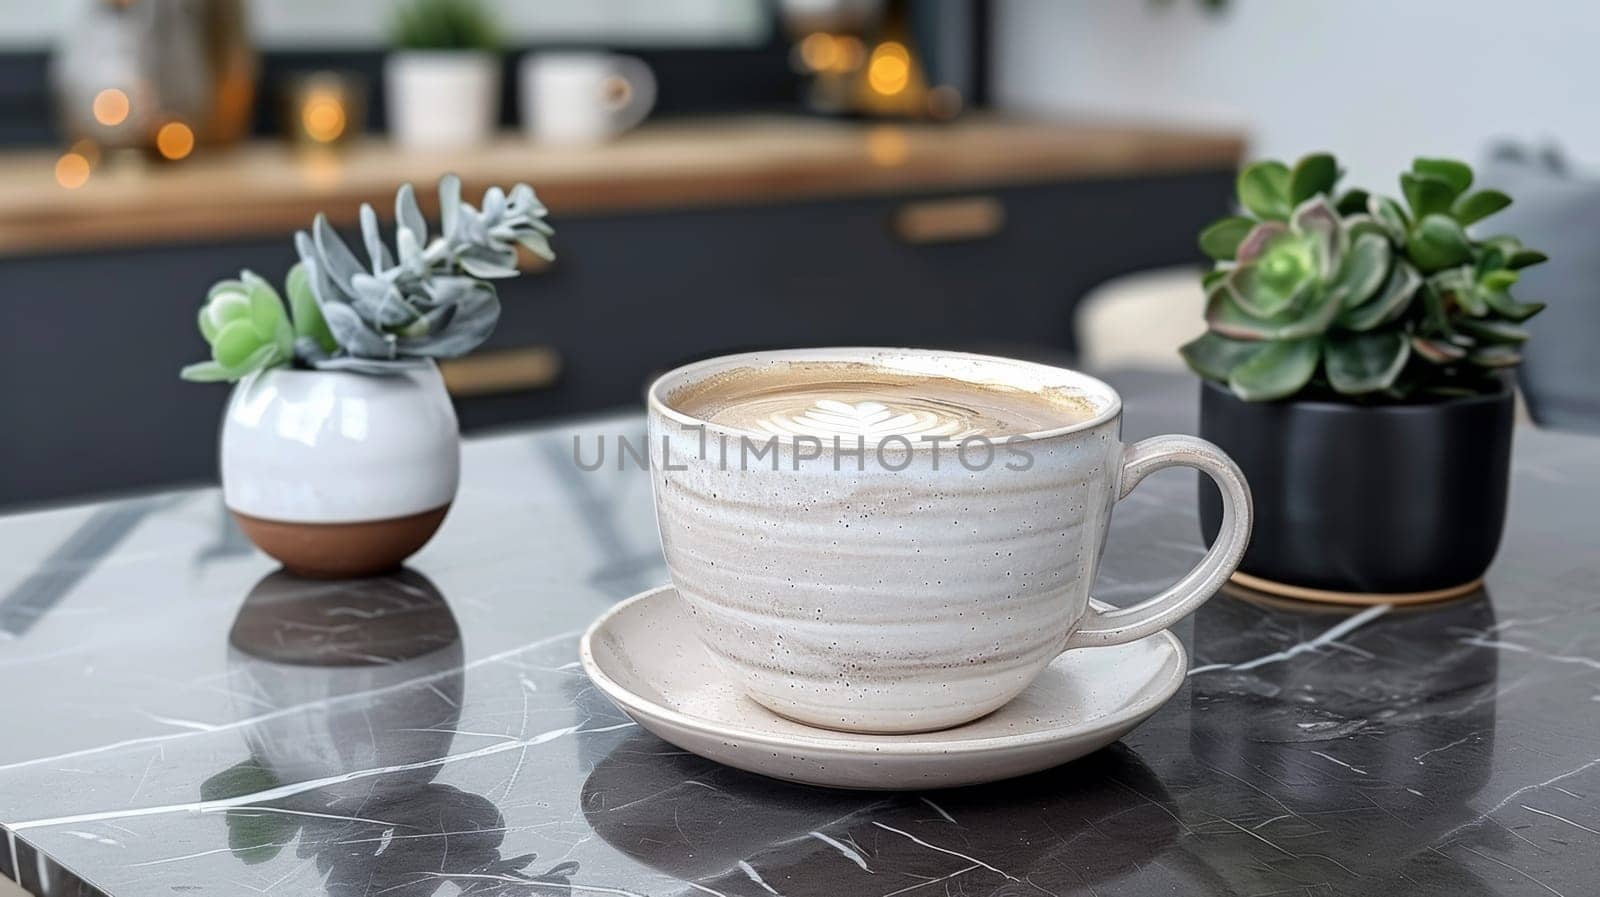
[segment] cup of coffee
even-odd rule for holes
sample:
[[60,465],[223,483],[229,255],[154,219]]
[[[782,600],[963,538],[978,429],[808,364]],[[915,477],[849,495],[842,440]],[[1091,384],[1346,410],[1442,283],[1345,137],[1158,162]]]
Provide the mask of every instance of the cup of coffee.
[[[1250,537],[1252,500],[1239,468],[1214,445],[1192,436],[1167,435],[1125,445],[1120,441],[1121,399],[1107,384],[1081,373],[1034,363],[938,350],[835,348],[750,353],[698,362],[666,373],[648,391],[652,486],[666,563],[708,650],[751,698],[778,714],[806,724],[851,732],[902,733],[942,729],[979,718],[1017,697],[1062,651],[1130,642],[1169,627],[1209,598],[1234,571]],[[1219,537],[1197,566],[1167,590],[1135,606],[1104,612],[1089,607],[1089,592],[1105,544],[1112,507],[1150,473],[1176,465],[1200,469],[1218,484],[1225,508]]]
[[520,99],[522,123],[529,136],[543,142],[571,144],[595,143],[608,140],[640,124],[654,106],[657,85],[649,65],[634,57],[600,52],[544,52],[527,56],[520,63]]

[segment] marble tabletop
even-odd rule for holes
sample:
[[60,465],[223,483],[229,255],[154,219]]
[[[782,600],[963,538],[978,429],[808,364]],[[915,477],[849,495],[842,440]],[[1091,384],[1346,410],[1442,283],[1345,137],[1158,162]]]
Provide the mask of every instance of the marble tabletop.
[[[399,576],[356,584],[305,583],[281,575],[230,526],[214,489],[178,492],[0,518],[0,871],[37,895],[675,895],[865,897],[957,895],[1555,895],[1600,894],[1600,528],[1600,441],[1521,429],[1508,534],[1484,592],[1437,608],[1344,610],[1285,604],[1230,590],[1177,627],[1194,663],[1186,684],[1163,710],[1119,744],[1056,770],[997,785],[927,793],[852,793],[777,783],[693,757],[638,729],[590,686],[575,660],[580,630],[610,603],[664,581],[645,473],[577,468],[573,440],[639,433],[643,417],[629,414],[474,441],[465,448],[462,492],[439,537]],[[1200,553],[1192,473],[1157,474],[1118,508],[1096,595],[1117,604],[1139,599],[1179,576]],[[1133,373],[1112,379],[1127,396],[1127,437],[1194,428],[1195,385],[1184,377]]]

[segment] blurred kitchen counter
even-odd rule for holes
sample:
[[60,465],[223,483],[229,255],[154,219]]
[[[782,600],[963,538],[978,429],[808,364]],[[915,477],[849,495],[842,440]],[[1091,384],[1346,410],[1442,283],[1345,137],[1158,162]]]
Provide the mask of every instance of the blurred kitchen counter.
[[[475,151],[428,155],[403,153],[376,139],[337,156],[305,157],[278,143],[258,143],[170,165],[107,163],[76,191],[55,184],[50,154],[0,156],[0,419],[21,423],[0,440],[0,506],[202,481],[215,477],[216,427],[228,391],[181,382],[179,367],[204,357],[205,344],[190,322],[212,283],[248,268],[276,281],[296,260],[290,235],[324,209],[351,232],[362,201],[391,217],[396,183],[413,181],[425,205],[435,204],[434,179],[448,170],[462,175],[474,200],[488,184],[533,183],[552,210],[557,261],[544,265],[525,255],[526,276],[498,283],[503,315],[483,352],[442,365],[465,433],[637,405],[652,376],[685,361],[746,349],[800,345],[940,346],[1060,359],[1077,348],[1074,318],[1078,297],[1110,278],[1137,271],[1201,261],[1194,235],[1230,203],[1243,142],[1236,134],[972,118],[945,125],[906,126],[817,120],[746,118],[654,123],[610,145],[552,149],[509,137]],[[1200,317],[1198,306],[1171,312]]]
[[392,214],[392,193],[400,181],[416,182],[425,207],[432,201],[431,183],[448,170],[462,176],[469,199],[491,184],[531,183],[558,216],[864,196],[1231,168],[1241,157],[1245,141],[1240,133],[1138,126],[1032,121],[975,116],[944,124],[889,124],[766,116],[652,122],[612,144],[552,148],[510,134],[481,148],[443,152],[404,151],[377,137],[336,150],[307,153],[282,142],[264,141],[198,155],[179,163],[148,162],[141,158],[107,158],[82,188],[67,190],[54,182],[55,151],[0,153],[0,255],[260,236],[306,227],[318,210],[326,210],[337,224],[354,224],[360,202],[371,202],[384,217]]

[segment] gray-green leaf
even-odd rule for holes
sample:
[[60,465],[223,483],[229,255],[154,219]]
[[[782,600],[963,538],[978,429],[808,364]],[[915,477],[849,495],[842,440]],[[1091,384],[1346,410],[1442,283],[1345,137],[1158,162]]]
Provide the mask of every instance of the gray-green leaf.
[[1397,331],[1386,331],[1330,340],[1324,347],[1324,368],[1329,383],[1337,392],[1348,395],[1366,394],[1386,389],[1394,383],[1409,357],[1410,344],[1405,335]]
[[1444,180],[1435,177],[1407,172],[1400,176],[1402,191],[1411,209],[1413,218],[1419,219],[1431,214],[1448,214],[1456,194]]
[[1241,243],[1256,224],[1252,219],[1241,216],[1231,216],[1214,222],[1203,230],[1199,236],[1199,247],[1210,258],[1223,261],[1234,259]]
[[1426,274],[1453,266],[1464,264],[1472,260],[1472,250],[1470,241],[1459,223],[1446,214],[1432,213],[1421,218],[1413,231],[1408,247],[1408,254],[1413,262]]
[[1339,175],[1336,162],[1332,155],[1325,153],[1315,153],[1302,157],[1296,164],[1291,174],[1289,190],[1289,199],[1292,204],[1298,204],[1315,195],[1331,193]]
[[1301,390],[1315,373],[1321,353],[1321,337],[1292,341],[1273,342],[1235,368],[1229,378],[1230,389],[1241,398],[1248,401],[1268,401],[1287,397]]
[[1335,300],[1344,309],[1350,309],[1366,301],[1383,284],[1389,269],[1391,257],[1390,245],[1384,237],[1371,233],[1366,233],[1356,238],[1332,287]]
[[1347,329],[1360,332],[1370,330],[1398,318],[1410,304],[1423,280],[1414,268],[1402,260],[1394,265],[1378,294],[1369,301],[1343,312],[1338,319],[1339,325]]
[[1442,158],[1430,158],[1420,157],[1413,160],[1413,172],[1440,180],[1455,194],[1464,193],[1473,183],[1473,173],[1470,166],[1457,160]]
[[1179,348],[1180,354],[1191,369],[1204,378],[1226,383],[1235,367],[1265,347],[1267,343],[1229,339],[1216,333],[1208,332]]
[[1269,160],[1254,163],[1246,167],[1238,177],[1236,187],[1241,204],[1260,218],[1279,220],[1286,220],[1293,208],[1289,193],[1291,173],[1283,163]]
[[1462,226],[1470,225],[1491,215],[1509,206],[1513,200],[1505,193],[1495,190],[1481,190],[1463,196],[1456,200],[1452,208],[1452,214]]

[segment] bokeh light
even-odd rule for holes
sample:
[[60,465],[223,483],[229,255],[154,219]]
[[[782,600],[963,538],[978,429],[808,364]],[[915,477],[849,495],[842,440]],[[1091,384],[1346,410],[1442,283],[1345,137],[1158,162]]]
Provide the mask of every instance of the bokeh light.
[[170,160],[178,160],[187,157],[193,150],[195,143],[194,134],[190,127],[180,121],[171,121],[161,126],[156,135],[156,148],[163,157]]
[[320,143],[331,143],[339,139],[344,133],[347,126],[347,116],[343,105],[337,96],[326,92],[313,92],[306,100],[302,109],[302,125],[306,135],[310,140]]
[[799,45],[800,56],[805,66],[812,71],[818,72],[831,70],[838,66],[843,55],[839,43],[832,35],[825,32],[815,32],[804,38]]
[[70,190],[82,187],[89,179],[91,167],[88,159],[80,153],[74,152],[69,152],[62,155],[56,162],[54,172],[57,183],[62,187]]
[[107,88],[97,93],[92,102],[92,112],[96,121],[103,126],[112,127],[122,124],[128,117],[131,108],[129,98],[124,91],[114,88]]
[[910,55],[904,45],[894,41],[887,41],[875,47],[868,64],[868,83],[873,90],[884,95],[895,95],[905,90],[910,80]]

